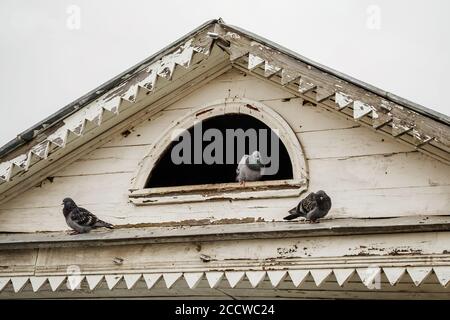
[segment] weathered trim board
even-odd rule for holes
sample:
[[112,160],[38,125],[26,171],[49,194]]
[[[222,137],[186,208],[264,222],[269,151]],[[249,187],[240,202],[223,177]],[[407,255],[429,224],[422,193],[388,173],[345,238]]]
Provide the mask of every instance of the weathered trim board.
[[374,219],[327,219],[317,224],[311,224],[301,220],[290,222],[266,222],[231,224],[209,224],[198,226],[189,226],[182,223],[168,227],[119,228],[112,231],[95,230],[90,233],[77,235],[69,235],[65,232],[31,233],[10,233],[0,234],[0,250],[11,249],[46,248],[92,246],[117,245],[147,243],[182,243],[196,241],[238,240],[278,238],[338,236],[346,235],[402,233],[417,232],[429,232],[450,231],[450,216],[415,216],[394,218]]
[[448,284],[450,267],[383,267],[385,268],[303,269],[253,270],[225,271],[148,273],[97,275],[83,275],[74,273],[68,276],[60,276],[48,277],[44,276],[0,278],[0,298],[12,299],[25,298],[52,298],[123,297],[176,298],[187,297],[191,299],[208,297],[218,299],[273,298],[304,298],[308,299],[323,298],[403,299],[450,299],[450,288]]
[[118,245],[104,245],[100,251],[97,247],[88,247],[81,243],[77,248],[53,248],[0,250],[0,261],[8,261],[8,265],[0,271],[0,298],[32,297],[38,291],[38,297],[63,295],[68,297],[99,296],[121,296],[126,287],[132,296],[196,296],[212,289],[228,290],[233,295],[246,297],[269,296],[280,292],[283,296],[300,297],[310,290],[319,297],[342,296],[388,298],[408,294],[419,297],[448,297],[450,276],[449,232],[422,232],[418,238],[416,233],[380,234],[322,237],[303,236],[272,239],[258,239],[207,241],[188,241],[173,243],[134,244]]

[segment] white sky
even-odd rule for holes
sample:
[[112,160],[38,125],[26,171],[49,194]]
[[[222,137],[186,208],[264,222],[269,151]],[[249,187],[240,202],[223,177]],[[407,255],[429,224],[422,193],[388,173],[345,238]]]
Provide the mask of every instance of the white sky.
[[[176,1],[88,0],[46,0],[34,1],[1,0],[0,6],[0,146],[16,135],[111,78],[187,33],[207,20],[222,17],[227,23],[241,27],[269,39],[311,59],[366,82],[445,114],[450,115],[450,106],[446,95],[450,86],[450,0],[409,0],[383,1],[350,0],[308,1],[256,0],[251,1],[237,0]],[[80,29],[74,30],[67,27],[68,16],[67,9],[71,4],[80,7]]]

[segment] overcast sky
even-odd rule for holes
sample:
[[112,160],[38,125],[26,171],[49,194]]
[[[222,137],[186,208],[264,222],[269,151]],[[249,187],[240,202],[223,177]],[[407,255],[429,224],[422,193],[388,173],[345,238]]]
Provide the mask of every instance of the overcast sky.
[[0,146],[19,133],[190,31],[207,20],[220,17],[227,23],[241,27],[271,40],[322,64],[445,114],[450,115],[450,106],[446,96],[450,87],[450,0],[406,0],[386,1],[346,0],[312,1],[254,0],[190,1],[74,0],[69,1],[61,0],[1,0],[0,7]]

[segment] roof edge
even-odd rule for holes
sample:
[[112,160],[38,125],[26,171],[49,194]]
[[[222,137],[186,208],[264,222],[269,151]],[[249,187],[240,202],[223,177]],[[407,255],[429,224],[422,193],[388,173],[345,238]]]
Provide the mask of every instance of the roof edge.
[[256,34],[236,26],[227,24],[220,18],[207,21],[157,52],[95,88],[52,114],[19,134],[0,148],[0,159],[27,143],[31,141],[41,132],[51,127],[80,109],[85,105],[98,98],[105,92],[116,86],[127,78],[126,76],[133,73],[143,65],[148,64],[159,59],[168,51],[180,45],[194,35],[213,25],[218,24],[235,31],[242,33],[259,42],[292,58],[312,66],[320,70],[389,100],[409,109],[443,124],[450,126],[450,117],[446,115],[413,102],[386,91],[316,62]]
[[320,70],[335,76],[354,85],[358,86],[375,94],[381,96],[409,109],[447,125],[450,125],[450,116],[441,113],[411,101],[362,81],[334,69],[321,64],[299,54],[291,50],[273,42],[263,37],[239,27],[218,21],[218,23],[226,27],[245,34],[267,46],[279,51],[295,59],[299,60]]
[[145,64],[151,63],[154,60],[158,60],[164,53],[181,44],[194,35],[211,26],[218,23],[224,24],[224,21],[220,18],[207,21],[196,28],[147,58],[141,61],[109,80],[103,83],[94,89],[55,112],[19,134],[14,138],[2,146],[0,148],[0,159],[21,146],[33,140],[39,132],[52,126],[78,110],[84,105],[96,99],[106,91],[111,89],[121,82],[126,75],[132,73]]

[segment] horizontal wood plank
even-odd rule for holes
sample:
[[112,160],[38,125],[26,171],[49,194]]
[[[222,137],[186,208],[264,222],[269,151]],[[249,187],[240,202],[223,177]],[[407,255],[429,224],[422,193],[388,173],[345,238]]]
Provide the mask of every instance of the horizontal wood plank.
[[[0,234],[0,248],[16,248],[71,247],[104,245],[151,243],[180,243],[198,241],[260,239],[273,238],[278,239],[299,237],[338,236],[347,235],[400,233],[440,231],[450,231],[450,217],[416,216],[412,217],[377,219],[327,219],[318,224],[313,224],[293,222],[265,222],[249,224],[233,224],[173,227],[119,228],[112,231],[99,230],[86,234],[72,236],[65,233],[13,234]],[[211,243],[210,246],[216,250],[221,248]],[[304,247],[308,243],[305,238]],[[115,254],[119,254],[116,249]]]
[[375,155],[354,157],[338,158],[312,159],[308,161],[311,178],[310,181],[310,190],[317,190],[322,189],[328,191],[332,190],[341,191],[345,191],[364,190],[382,188],[406,188],[413,187],[446,186],[450,186],[450,171],[446,165],[439,161],[430,158],[418,152],[408,152],[386,155]]
[[304,148],[307,159],[317,159],[333,157],[344,157],[359,156],[394,153],[413,151],[412,147],[400,144],[392,138],[381,136],[374,132],[369,131],[367,128],[359,127],[355,128],[326,131],[306,132],[297,134]]
[[[100,218],[116,225],[133,226],[147,225],[152,226],[200,225],[231,222],[244,223],[259,221],[281,221],[288,211],[298,203],[298,199],[264,199],[191,203],[183,205],[168,205],[136,206],[130,203],[116,202],[116,198],[112,197],[108,202],[98,203],[80,202],[80,205],[95,213]],[[327,218],[372,218],[429,215],[449,215],[450,201],[448,195],[450,191],[450,186],[431,186],[429,187],[373,189],[346,191],[331,190],[327,192],[332,199],[333,205]],[[68,229],[62,215],[62,206],[57,205],[50,207],[35,207],[15,209],[0,209],[0,232],[11,232],[59,231]],[[95,194],[91,194],[91,198],[85,197],[86,201],[95,200]],[[55,201],[61,201],[56,190],[54,194]]]

